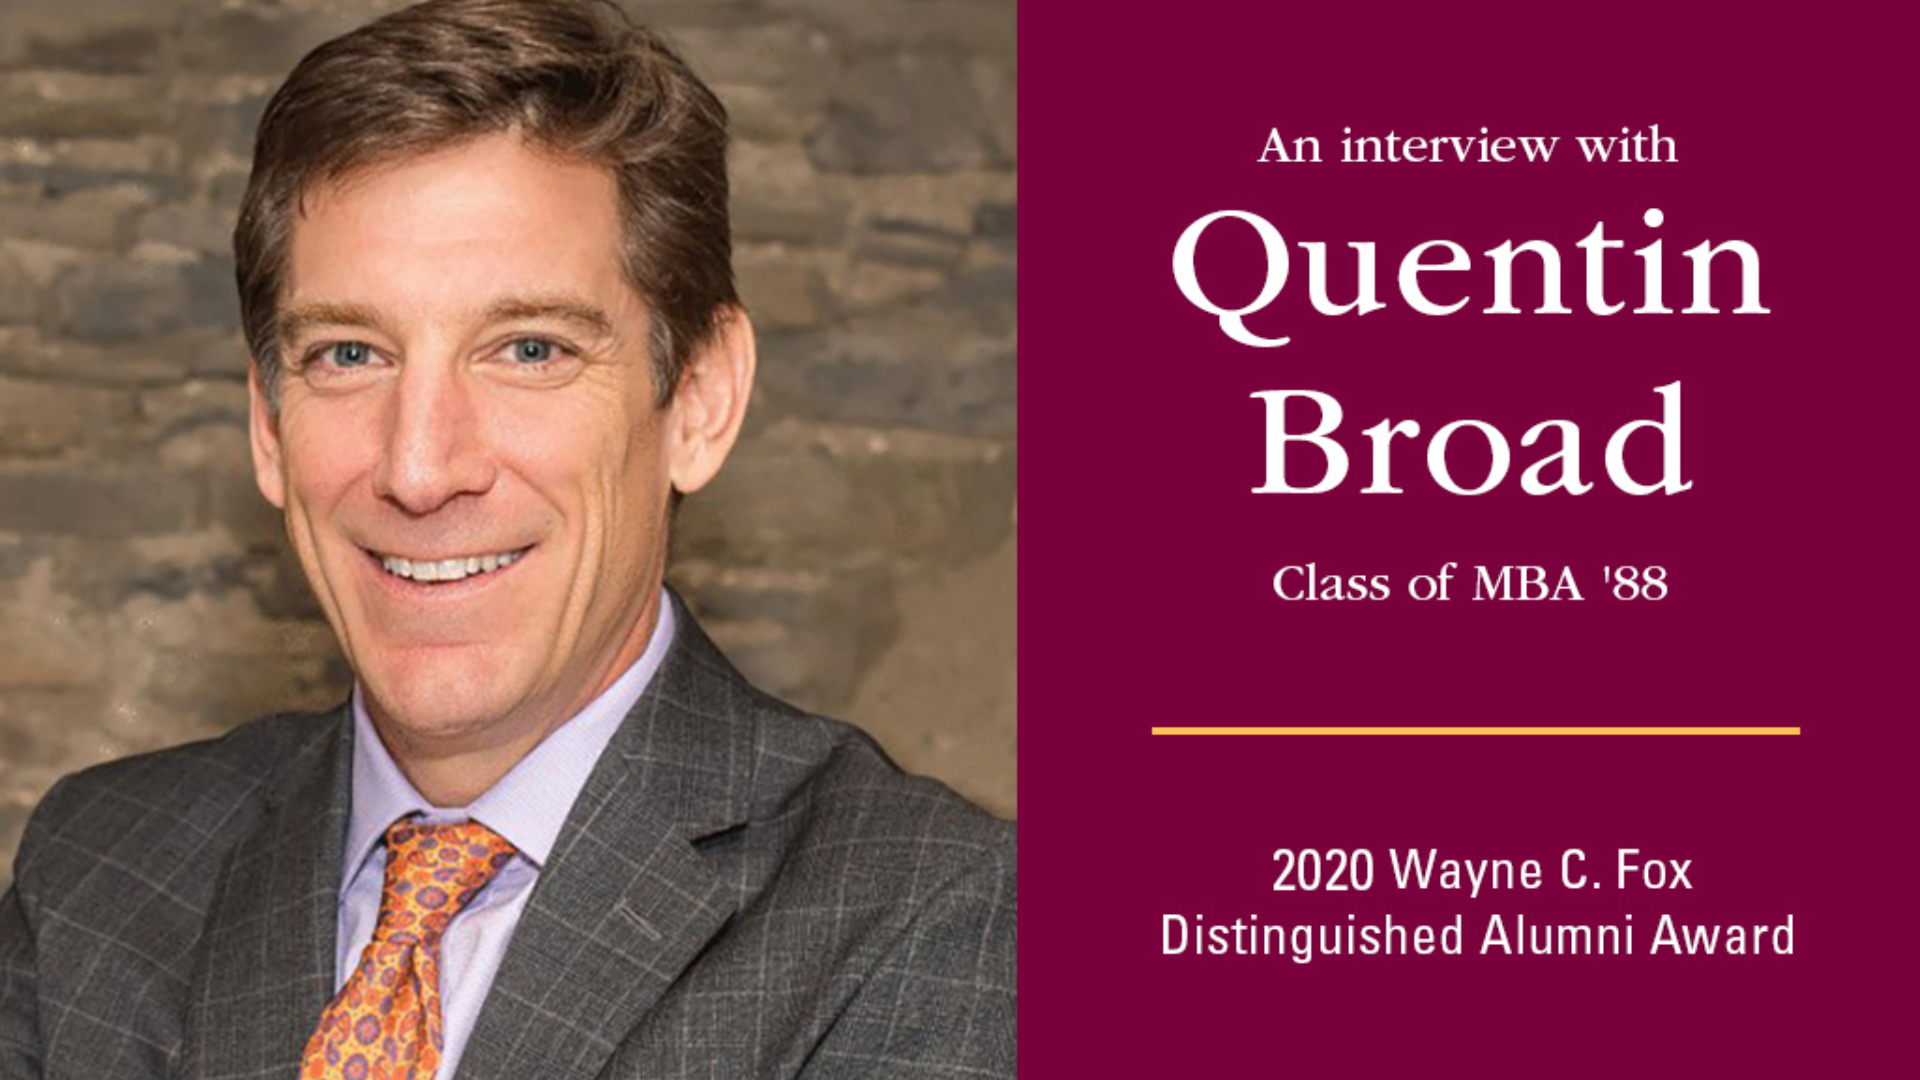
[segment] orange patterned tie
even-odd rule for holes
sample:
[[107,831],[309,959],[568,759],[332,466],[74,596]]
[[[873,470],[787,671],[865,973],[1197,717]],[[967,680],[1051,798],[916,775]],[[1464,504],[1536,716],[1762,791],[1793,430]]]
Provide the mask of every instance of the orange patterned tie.
[[438,946],[450,921],[516,853],[511,844],[478,822],[443,825],[411,824],[402,820],[387,831],[388,858],[377,926],[356,970],[325,1010],[304,1054],[302,1080],[431,1080],[438,1067],[443,1045]]

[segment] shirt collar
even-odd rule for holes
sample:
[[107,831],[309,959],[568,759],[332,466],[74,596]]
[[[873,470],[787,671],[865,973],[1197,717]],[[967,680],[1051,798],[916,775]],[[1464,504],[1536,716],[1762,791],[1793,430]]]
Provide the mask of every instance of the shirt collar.
[[356,683],[352,698],[354,732],[351,805],[340,888],[344,895],[391,823],[416,812],[436,821],[476,820],[502,836],[537,867],[544,867],[573,804],[603,751],[660,666],[675,632],[673,604],[663,589],[656,626],[642,655],[592,702],[541,741],[489,790],[465,808],[434,808],[407,779],[375,730],[365,707],[363,689]]

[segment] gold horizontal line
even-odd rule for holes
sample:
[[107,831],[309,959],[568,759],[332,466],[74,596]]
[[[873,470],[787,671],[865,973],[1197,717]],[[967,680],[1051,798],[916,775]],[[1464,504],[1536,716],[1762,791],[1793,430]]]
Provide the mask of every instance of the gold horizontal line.
[[1616,735],[1635,736],[1687,735],[1742,736],[1769,735],[1801,735],[1800,727],[1156,727],[1151,730],[1154,735],[1356,735],[1379,736],[1489,735],[1512,736]]

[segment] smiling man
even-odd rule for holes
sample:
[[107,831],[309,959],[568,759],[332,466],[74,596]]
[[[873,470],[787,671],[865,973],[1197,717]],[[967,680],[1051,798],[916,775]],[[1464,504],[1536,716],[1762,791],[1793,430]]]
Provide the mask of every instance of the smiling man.
[[257,331],[280,360],[270,388],[255,374],[253,433],[257,473],[266,498],[286,511],[290,539],[362,685],[366,711],[422,793],[438,804],[466,805],[640,659],[661,617],[670,491],[694,492],[714,475],[738,431],[755,363],[751,330],[731,296],[718,296],[663,405],[649,357],[649,310],[619,260],[619,192],[609,168],[542,149],[511,129],[388,163],[375,162],[308,194],[284,257],[284,286],[270,324]]
[[462,1078],[992,1076],[1014,1072],[1013,833],[932,782],[906,777],[851,728],[794,711],[745,684],[662,583],[674,503],[712,480],[739,434],[756,364],[752,330],[731,284],[723,108],[671,51],[609,4],[577,0],[439,0],[393,14],[311,53],[267,107],[235,243],[251,370],[254,469],[357,676],[353,699],[331,715],[266,718],[219,740],[107,765],[62,781],[33,817],[0,916],[0,1077]]

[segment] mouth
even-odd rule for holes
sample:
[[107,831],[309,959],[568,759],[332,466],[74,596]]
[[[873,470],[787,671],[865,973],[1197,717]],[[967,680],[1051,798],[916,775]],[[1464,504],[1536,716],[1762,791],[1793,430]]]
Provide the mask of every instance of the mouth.
[[432,559],[414,559],[367,550],[368,554],[388,576],[409,582],[423,584],[448,584],[497,574],[518,562],[532,548],[528,547],[511,551]]

